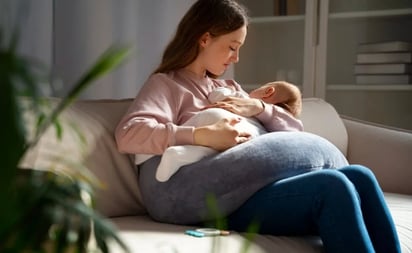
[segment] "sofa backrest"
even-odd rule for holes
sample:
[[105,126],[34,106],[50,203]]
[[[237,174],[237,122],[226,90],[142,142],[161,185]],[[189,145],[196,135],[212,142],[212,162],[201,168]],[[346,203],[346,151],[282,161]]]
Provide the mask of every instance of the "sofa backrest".
[[[100,100],[78,101],[65,110],[59,120],[62,126],[63,132],[61,140],[57,139],[54,127],[49,128],[40,140],[38,144],[27,156],[22,166],[31,168],[44,169],[52,168],[58,171],[64,171],[66,162],[55,158],[64,155],[63,159],[84,164],[98,179],[102,183],[102,187],[98,188],[95,196],[97,210],[103,215],[109,217],[144,214],[146,210],[142,203],[136,175],[135,166],[132,157],[118,152],[113,133],[118,122],[127,109],[132,99],[122,100]],[[52,106],[58,103],[59,99],[50,99]]]
[[333,106],[325,101],[319,98],[304,98],[303,103],[301,117],[304,127],[304,131],[310,132],[321,136],[325,138],[331,142],[338,147],[341,152],[346,156],[347,155],[348,141],[348,134],[346,130],[345,126],[342,120],[337,112]]
[[[77,101],[65,111],[60,119],[63,130],[62,140],[58,140],[53,128],[49,129],[41,139],[36,147],[27,156],[22,165],[27,167],[64,169],[64,163],[54,158],[63,154],[65,159],[82,162],[103,184],[103,188],[98,189],[96,196],[96,205],[99,212],[108,217],[145,214],[146,210],[142,201],[137,182],[136,170],[132,156],[118,153],[114,137],[114,129],[132,101],[130,98],[121,100],[99,100]],[[346,155],[347,135],[341,119],[332,106],[320,99],[304,99],[301,118],[304,124],[305,130],[319,135],[334,143]],[[57,103],[60,99],[50,99],[52,105]],[[87,145],[82,145],[80,141],[83,137]]]

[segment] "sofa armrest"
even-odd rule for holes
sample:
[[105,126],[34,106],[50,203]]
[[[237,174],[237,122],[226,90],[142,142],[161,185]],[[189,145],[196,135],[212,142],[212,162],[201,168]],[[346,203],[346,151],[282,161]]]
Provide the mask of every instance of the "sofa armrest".
[[412,175],[412,131],[394,128],[353,119],[345,116],[341,116],[348,132],[348,151],[347,156],[349,163],[365,165],[373,170],[382,188],[386,192],[392,192],[412,195],[412,185],[411,181]]

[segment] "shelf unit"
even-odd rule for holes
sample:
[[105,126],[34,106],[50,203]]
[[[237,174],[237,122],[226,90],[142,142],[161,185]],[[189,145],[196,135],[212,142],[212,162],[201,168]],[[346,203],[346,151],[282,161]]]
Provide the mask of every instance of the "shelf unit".
[[[412,8],[406,8],[402,9],[375,10],[361,11],[355,11],[345,12],[329,13],[328,17],[330,23],[337,22],[356,22],[360,20],[381,19],[379,18],[388,19],[412,19]],[[336,91],[341,90],[360,90],[365,91],[369,90],[374,91],[412,91],[412,84],[390,84],[382,85],[366,84],[362,85],[345,82],[340,84],[336,83],[330,83],[326,84],[326,90],[332,90]],[[408,22],[412,25],[411,21]]]
[[385,41],[412,41],[412,35],[409,31],[412,27],[412,0],[408,5],[385,9],[353,10],[341,12],[337,11],[327,14],[327,40],[323,42],[328,46],[324,53],[327,58],[325,68],[325,99],[332,104],[340,113],[365,120],[408,129],[412,129],[412,84],[397,84],[393,83],[383,84],[356,84],[355,80],[354,67],[356,63],[357,46],[361,43]]
[[[304,7],[299,15],[283,16],[274,16],[272,12],[274,1],[270,0],[250,1],[246,0],[238,0],[251,9],[252,16],[247,39],[241,50],[239,63],[235,65],[234,74],[235,78],[247,90],[253,89],[268,81],[279,80],[279,76],[283,77],[296,84],[302,90],[304,97],[320,97],[334,105],[339,112],[353,117],[403,128],[412,129],[412,84],[356,84],[354,70],[356,59],[357,47],[360,43],[393,40],[412,41],[412,1],[404,0],[367,0],[363,1],[351,0],[346,1],[336,0],[301,0],[299,4]],[[287,79],[287,73],[291,70],[295,72],[294,80]]]
[[383,17],[404,16],[412,15],[412,8],[408,8],[404,9],[400,9],[382,10],[357,11],[348,12],[334,13],[330,13],[329,16],[330,19],[340,19],[361,18],[371,18],[375,17],[376,18]]
[[[301,14],[284,16],[274,16],[272,11],[274,0],[262,0],[256,1],[244,0],[240,0],[241,3],[248,7],[252,15],[249,26],[247,39],[240,53],[240,62],[235,65],[234,70],[234,75],[237,81],[247,90],[253,89],[267,82],[276,80],[289,78],[294,83],[301,85],[303,69],[304,39],[305,19],[305,14]],[[294,54],[291,58],[288,52],[294,50]],[[274,40],[277,46],[274,46]]]
[[288,22],[300,21],[304,21],[305,16],[303,15],[292,15],[290,16],[274,16],[266,17],[268,16],[263,17],[259,17],[251,18],[250,23],[252,24],[269,23]]
[[412,91],[412,85],[406,84],[407,85],[397,84],[376,85],[366,84],[338,84],[340,85],[334,84],[330,84],[328,85],[327,86],[327,90],[333,90],[337,91],[342,90],[352,90],[357,91],[355,90],[364,91],[369,91],[367,90],[376,91]]

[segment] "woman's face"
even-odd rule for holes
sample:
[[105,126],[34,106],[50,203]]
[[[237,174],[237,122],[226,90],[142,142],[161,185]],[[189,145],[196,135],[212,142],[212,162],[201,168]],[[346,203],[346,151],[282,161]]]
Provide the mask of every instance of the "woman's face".
[[223,74],[231,64],[239,61],[239,49],[244,43],[246,37],[247,31],[246,25],[236,30],[227,34],[216,37],[212,37],[208,32],[202,38],[200,42],[201,50],[199,54],[198,58],[203,66],[203,70],[206,71],[206,70],[214,74],[219,76]]

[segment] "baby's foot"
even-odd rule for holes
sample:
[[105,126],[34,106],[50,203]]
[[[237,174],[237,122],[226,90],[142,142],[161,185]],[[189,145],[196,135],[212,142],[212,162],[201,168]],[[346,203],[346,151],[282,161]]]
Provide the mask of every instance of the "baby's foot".
[[187,145],[182,146],[174,146],[167,148],[162,156],[161,161],[157,169],[156,174],[156,179],[161,182],[165,182],[174,174],[178,171],[181,166],[187,165],[200,160],[208,155],[215,154],[217,151],[207,147],[201,146]]

